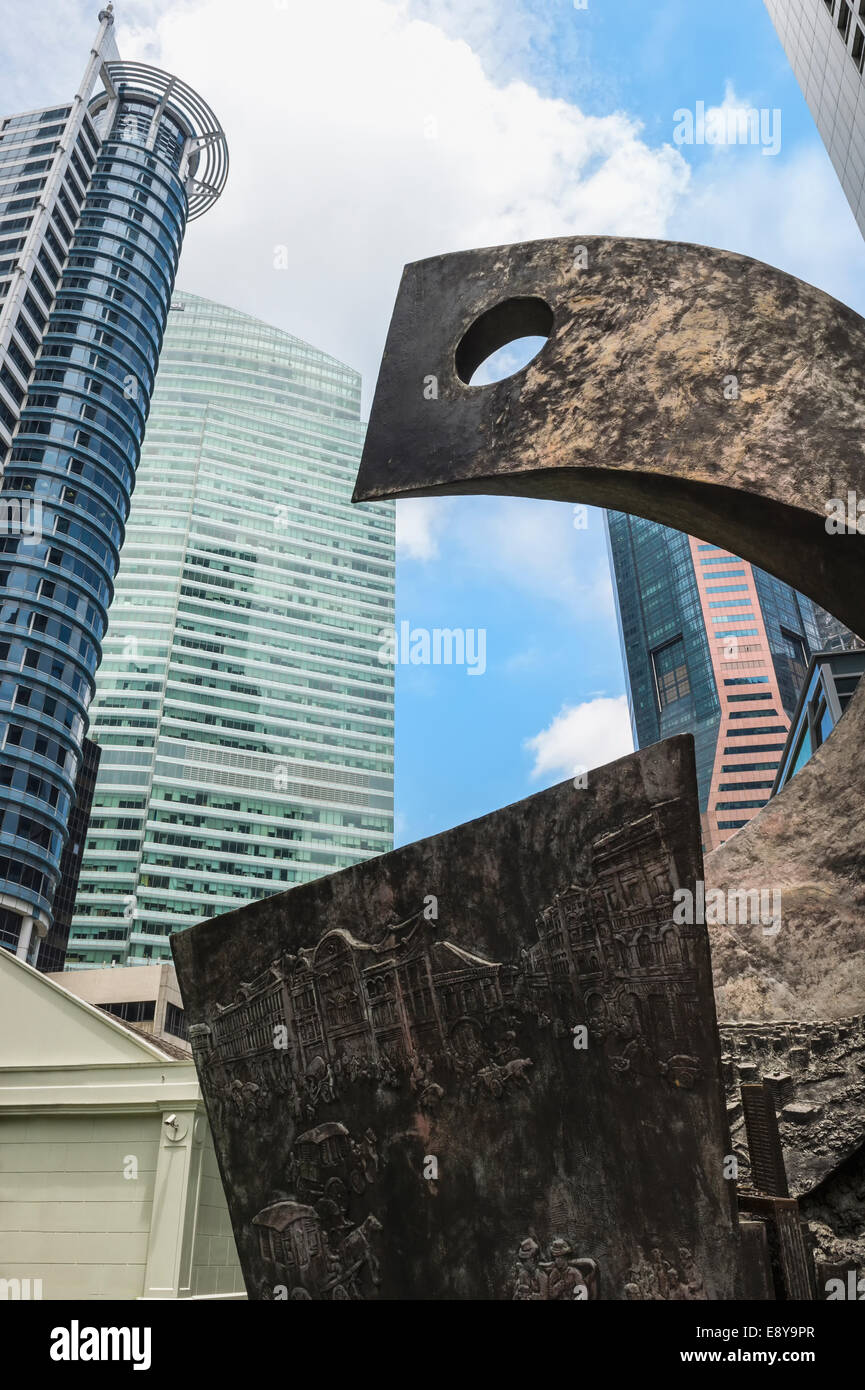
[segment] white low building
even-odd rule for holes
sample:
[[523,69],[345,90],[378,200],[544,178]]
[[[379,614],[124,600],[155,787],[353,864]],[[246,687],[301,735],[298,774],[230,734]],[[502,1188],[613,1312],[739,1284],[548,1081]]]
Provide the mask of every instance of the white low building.
[[0,948],[0,1298],[91,1299],[242,1298],[246,1295],[194,1064],[168,1041],[151,1039],[87,1002]]

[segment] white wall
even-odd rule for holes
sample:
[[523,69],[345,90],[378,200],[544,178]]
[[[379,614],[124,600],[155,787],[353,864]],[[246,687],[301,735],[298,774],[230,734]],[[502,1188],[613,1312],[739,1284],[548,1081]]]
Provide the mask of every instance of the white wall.
[[[0,1129],[0,1275],[41,1280],[43,1299],[132,1299],[142,1294],[151,1224],[161,1113],[145,1115],[44,1115],[3,1117]],[[124,1178],[124,1163],[131,1155],[136,1159],[137,1178]]]

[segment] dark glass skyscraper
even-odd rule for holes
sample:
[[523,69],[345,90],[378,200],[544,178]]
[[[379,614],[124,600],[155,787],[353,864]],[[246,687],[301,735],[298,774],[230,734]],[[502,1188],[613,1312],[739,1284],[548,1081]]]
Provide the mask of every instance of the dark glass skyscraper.
[[228,165],[224,137],[210,109],[184,83],[152,67],[119,61],[112,35],[111,6],[100,13],[100,26],[82,84],[69,104],[0,121],[0,454],[5,462],[0,507],[0,941],[30,960],[49,929],[88,716],[159,354],[186,223],[206,210],[223,188]]
[[46,973],[63,971],[65,967],[71,927],[83,859],[101,752],[99,745],[88,737],[83,742],[75,788],[75,798],[68,824],[68,836],[60,861],[60,879],[52,907],[53,923],[45,938],[40,942],[36,964],[38,969]]
[[711,851],[742,826],[767,802],[810,658],[822,646],[818,618],[823,611],[787,585],[728,552],[651,521],[618,512],[608,512],[607,530],[623,660],[628,682],[634,743],[640,748],[677,733],[694,734],[704,849]]

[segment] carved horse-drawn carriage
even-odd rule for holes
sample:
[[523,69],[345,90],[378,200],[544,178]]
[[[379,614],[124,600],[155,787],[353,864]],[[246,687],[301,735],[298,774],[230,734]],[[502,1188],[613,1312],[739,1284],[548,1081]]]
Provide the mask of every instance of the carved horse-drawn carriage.
[[335,1237],[326,1235],[317,1210],[300,1202],[286,1200],[275,1203],[259,1212],[251,1221],[258,1234],[258,1251],[267,1272],[259,1287],[259,1296],[267,1301],[282,1297],[292,1300],[345,1301],[364,1298],[361,1286],[364,1273],[373,1287],[379,1283],[378,1263],[370,1245],[370,1238],[381,1229],[380,1222],[371,1214],[357,1227],[344,1226]]
[[298,1200],[305,1203],[325,1196],[343,1210],[347,1207],[349,1190],[359,1196],[367,1186],[362,1157],[356,1150],[346,1127],[338,1122],[329,1122],[320,1125],[299,1136],[294,1145],[296,1161],[296,1187]]

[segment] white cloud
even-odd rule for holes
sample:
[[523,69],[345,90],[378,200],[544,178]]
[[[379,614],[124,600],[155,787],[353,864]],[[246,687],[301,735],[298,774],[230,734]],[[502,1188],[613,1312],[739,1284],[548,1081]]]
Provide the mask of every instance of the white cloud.
[[480,365],[471,379],[472,385],[479,386],[494,383],[508,378],[527,365],[541,351],[547,339],[536,336],[527,336],[511,343],[495,352]]
[[448,521],[465,566],[537,597],[564,606],[575,619],[609,619],[615,615],[608,562],[602,536],[603,519],[600,510],[588,508],[588,530],[574,528],[574,509],[566,504],[533,500],[495,498],[485,499],[484,504],[456,509]]
[[[545,98],[523,81],[496,86],[469,45],[412,16],[404,0],[332,0],[327,4],[260,5],[245,21],[233,0],[203,0],[160,14],[134,30],[117,24],[122,53],[175,71],[201,92],[225,126],[232,159],[228,185],[220,203],[189,230],[178,279],[182,287],[232,304],[299,335],[363,370],[368,390],[373,381],[402,267],[408,261],[458,249],[563,234],[613,233],[663,236],[672,209],[689,182],[688,164],[671,145],[653,149],[643,141],[640,124],[622,112],[591,118],[566,101]],[[288,248],[288,270],[274,269],[276,247]]]
[[563,608],[574,621],[613,622],[615,614],[611,577],[602,534],[602,513],[593,507],[587,510],[588,530],[574,528],[575,509],[562,503],[490,496],[469,499],[454,497],[408,499],[397,503],[397,555],[402,561],[439,562],[444,541],[449,541],[446,559],[451,575],[458,569],[479,583],[494,581]]
[[[328,5],[266,0],[240,12],[235,0],[127,0],[118,8],[117,37],[122,56],[165,67],[198,90],[224,124],[230,151],[229,181],[220,202],[187,230],[178,286],[232,305],[292,332],[362,370],[369,400],[403,264],[419,258],[469,247],[566,234],[662,235],[691,175],[685,158],[669,144],[656,148],[645,142],[639,122],[622,112],[590,117],[568,101],[546,98],[525,81],[493,80],[476,51],[482,49],[499,74],[516,70],[511,56],[539,38],[520,14],[487,0],[447,0],[443,10],[432,0],[329,0]],[[398,506],[398,545],[403,560],[434,565],[444,552],[445,528],[451,528],[448,564],[459,549],[468,573],[489,575],[565,607],[575,619],[612,614],[607,564],[572,526],[568,507],[495,499],[472,513],[448,499],[417,499]],[[32,83],[20,109],[63,94],[78,78],[96,22],[77,12],[61,37],[54,18],[25,0],[10,0],[17,63]],[[276,269],[278,247],[286,247],[288,269]]]
[[598,767],[634,751],[626,696],[613,698],[601,697],[573,706],[565,706],[546,729],[526,740],[524,746],[536,756],[530,777],[534,780],[546,775],[567,777],[575,775],[580,770]]
[[672,217],[669,236],[735,251],[762,260],[825,290],[861,312],[865,311],[864,287],[865,245],[828,156],[816,136],[813,143],[796,150],[783,160],[761,158],[759,150],[751,146],[722,161],[709,161],[694,176],[689,196]]
[[[749,117],[753,117],[753,109],[749,103],[740,99],[736,94],[733,83],[727,80],[723,101],[717,106],[708,107],[705,112],[705,143],[716,150],[725,150],[742,143],[747,143],[746,137],[750,134]],[[759,118],[756,132],[759,137]]]
[[396,533],[397,553],[400,558],[417,560],[425,562],[438,557],[441,532],[446,522],[446,515],[452,504],[452,498],[420,498],[402,500],[396,503]]

